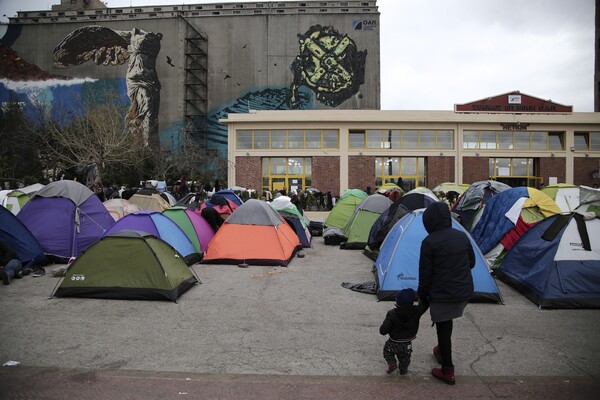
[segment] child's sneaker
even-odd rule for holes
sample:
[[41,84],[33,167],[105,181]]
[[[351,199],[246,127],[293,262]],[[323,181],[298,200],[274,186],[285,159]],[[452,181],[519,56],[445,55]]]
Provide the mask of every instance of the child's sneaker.
[[386,372],[387,374],[391,374],[393,372],[397,369],[397,365],[395,364],[390,364],[389,363],[388,368]]

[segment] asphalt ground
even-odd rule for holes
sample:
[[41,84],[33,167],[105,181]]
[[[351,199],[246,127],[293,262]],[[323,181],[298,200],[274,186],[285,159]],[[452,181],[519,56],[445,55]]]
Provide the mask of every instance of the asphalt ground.
[[[373,281],[372,261],[358,251],[324,245],[322,237],[314,237],[312,248],[303,250],[305,258],[294,258],[287,267],[219,265],[196,264],[192,267],[202,282],[179,297],[178,302],[58,298],[49,298],[59,279],[51,274],[64,265],[51,265],[44,277],[27,276],[0,289],[0,399],[365,399],[398,398],[425,399],[596,399],[600,390],[600,310],[542,310],[509,286],[497,281],[505,304],[469,303],[463,317],[454,321],[453,352],[457,384],[450,387],[429,375],[436,363],[430,351],[436,343],[435,328],[431,326],[428,312],[423,316],[407,376],[387,375],[382,351],[385,338],[377,331],[392,302],[378,302],[375,296],[346,289],[341,284]],[[13,361],[17,366],[3,365]]]

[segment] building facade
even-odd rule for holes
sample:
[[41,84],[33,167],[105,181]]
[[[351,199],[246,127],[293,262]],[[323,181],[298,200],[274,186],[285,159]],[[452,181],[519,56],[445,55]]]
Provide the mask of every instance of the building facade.
[[144,135],[148,143],[168,154],[181,148],[186,137],[192,137],[202,148],[218,151],[225,157],[227,150],[227,129],[217,121],[230,113],[241,113],[249,110],[380,109],[379,14],[376,1],[313,1],[194,4],[108,8],[98,0],[63,0],[51,10],[21,12],[0,28],[1,44],[12,49],[22,62],[36,67],[38,71],[6,65],[0,68],[0,102],[20,102],[26,107],[34,107],[34,98],[56,114],[84,112],[81,107],[89,97],[119,97],[130,107],[126,122]]
[[455,111],[381,111],[372,110],[350,111],[252,111],[248,113],[230,114],[221,122],[229,127],[229,186],[240,186],[259,190],[302,189],[313,187],[339,195],[349,188],[377,187],[386,182],[397,182],[400,176],[406,190],[418,187],[432,188],[443,182],[469,183],[492,179],[514,186],[527,186],[539,188],[552,183],[571,183],[592,186],[600,183],[598,172],[600,165],[600,113],[573,113],[571,107],[514,91],[465,104],[455,105]]

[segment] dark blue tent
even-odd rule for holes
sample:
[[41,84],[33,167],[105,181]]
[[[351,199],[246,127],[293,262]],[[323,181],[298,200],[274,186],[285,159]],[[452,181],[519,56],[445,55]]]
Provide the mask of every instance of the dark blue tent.
[[435,199],[423,193],[413,192],[415,193],[408,193],[401,197],[398,201],[405,207],[410,211],[422,208],[427,208],[427,206],[435,202]]
[[600,235],[600,218],[586,220],[578,213],[571,214],[551,216],[541,221],[524,233],[506,255],[502,264],[496,271],[498,278],[513,286],[541,308],[600,308]]
[[411,211],[399,201],[397,201],[380,215],[370,229],[367,245],[371,251],[378,251],[388,233],[396,222],[402,218],[405,215]]
[[280,211],[279,212],[288,224],[294,231],[298,237],[303,248],[311,248],[311,237],[308,236],[306,229],[298,217],[294,215]]
[[231,201],[238,206],[242,205],[243,201],[242,200],[233,190],[229,189],[224,189],[216,192],[215,195],[219,195],[222,196]]
[[22,264],[33,263],[40,266],[46,264],[47,260],[43,250],[40,244],[37,240],[24,224],[13,214],[3,206],[0,206],[0,239],[10,244],[17,254]]

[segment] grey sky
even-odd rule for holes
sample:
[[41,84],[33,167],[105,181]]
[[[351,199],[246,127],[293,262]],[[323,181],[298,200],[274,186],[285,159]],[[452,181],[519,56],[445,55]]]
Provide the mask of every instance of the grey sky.
[[[381,109],[405,109],[452,110],[455,103],[463,103],[515,90],[563,104],[574,106],[574,111],[593,112],[594,36],[595,0],[509,0],[495,1],[471,0],[378,0],[380,14],[381,74]],[[52,4],[58,4],[61,0],[0,0],[0,15],[15,16],[17,11],[50,9]],[[107,0],[108,7],[178,4],[218,3],[220,1],[144,0]],[[4,16],[0,21],[7,22]]]

